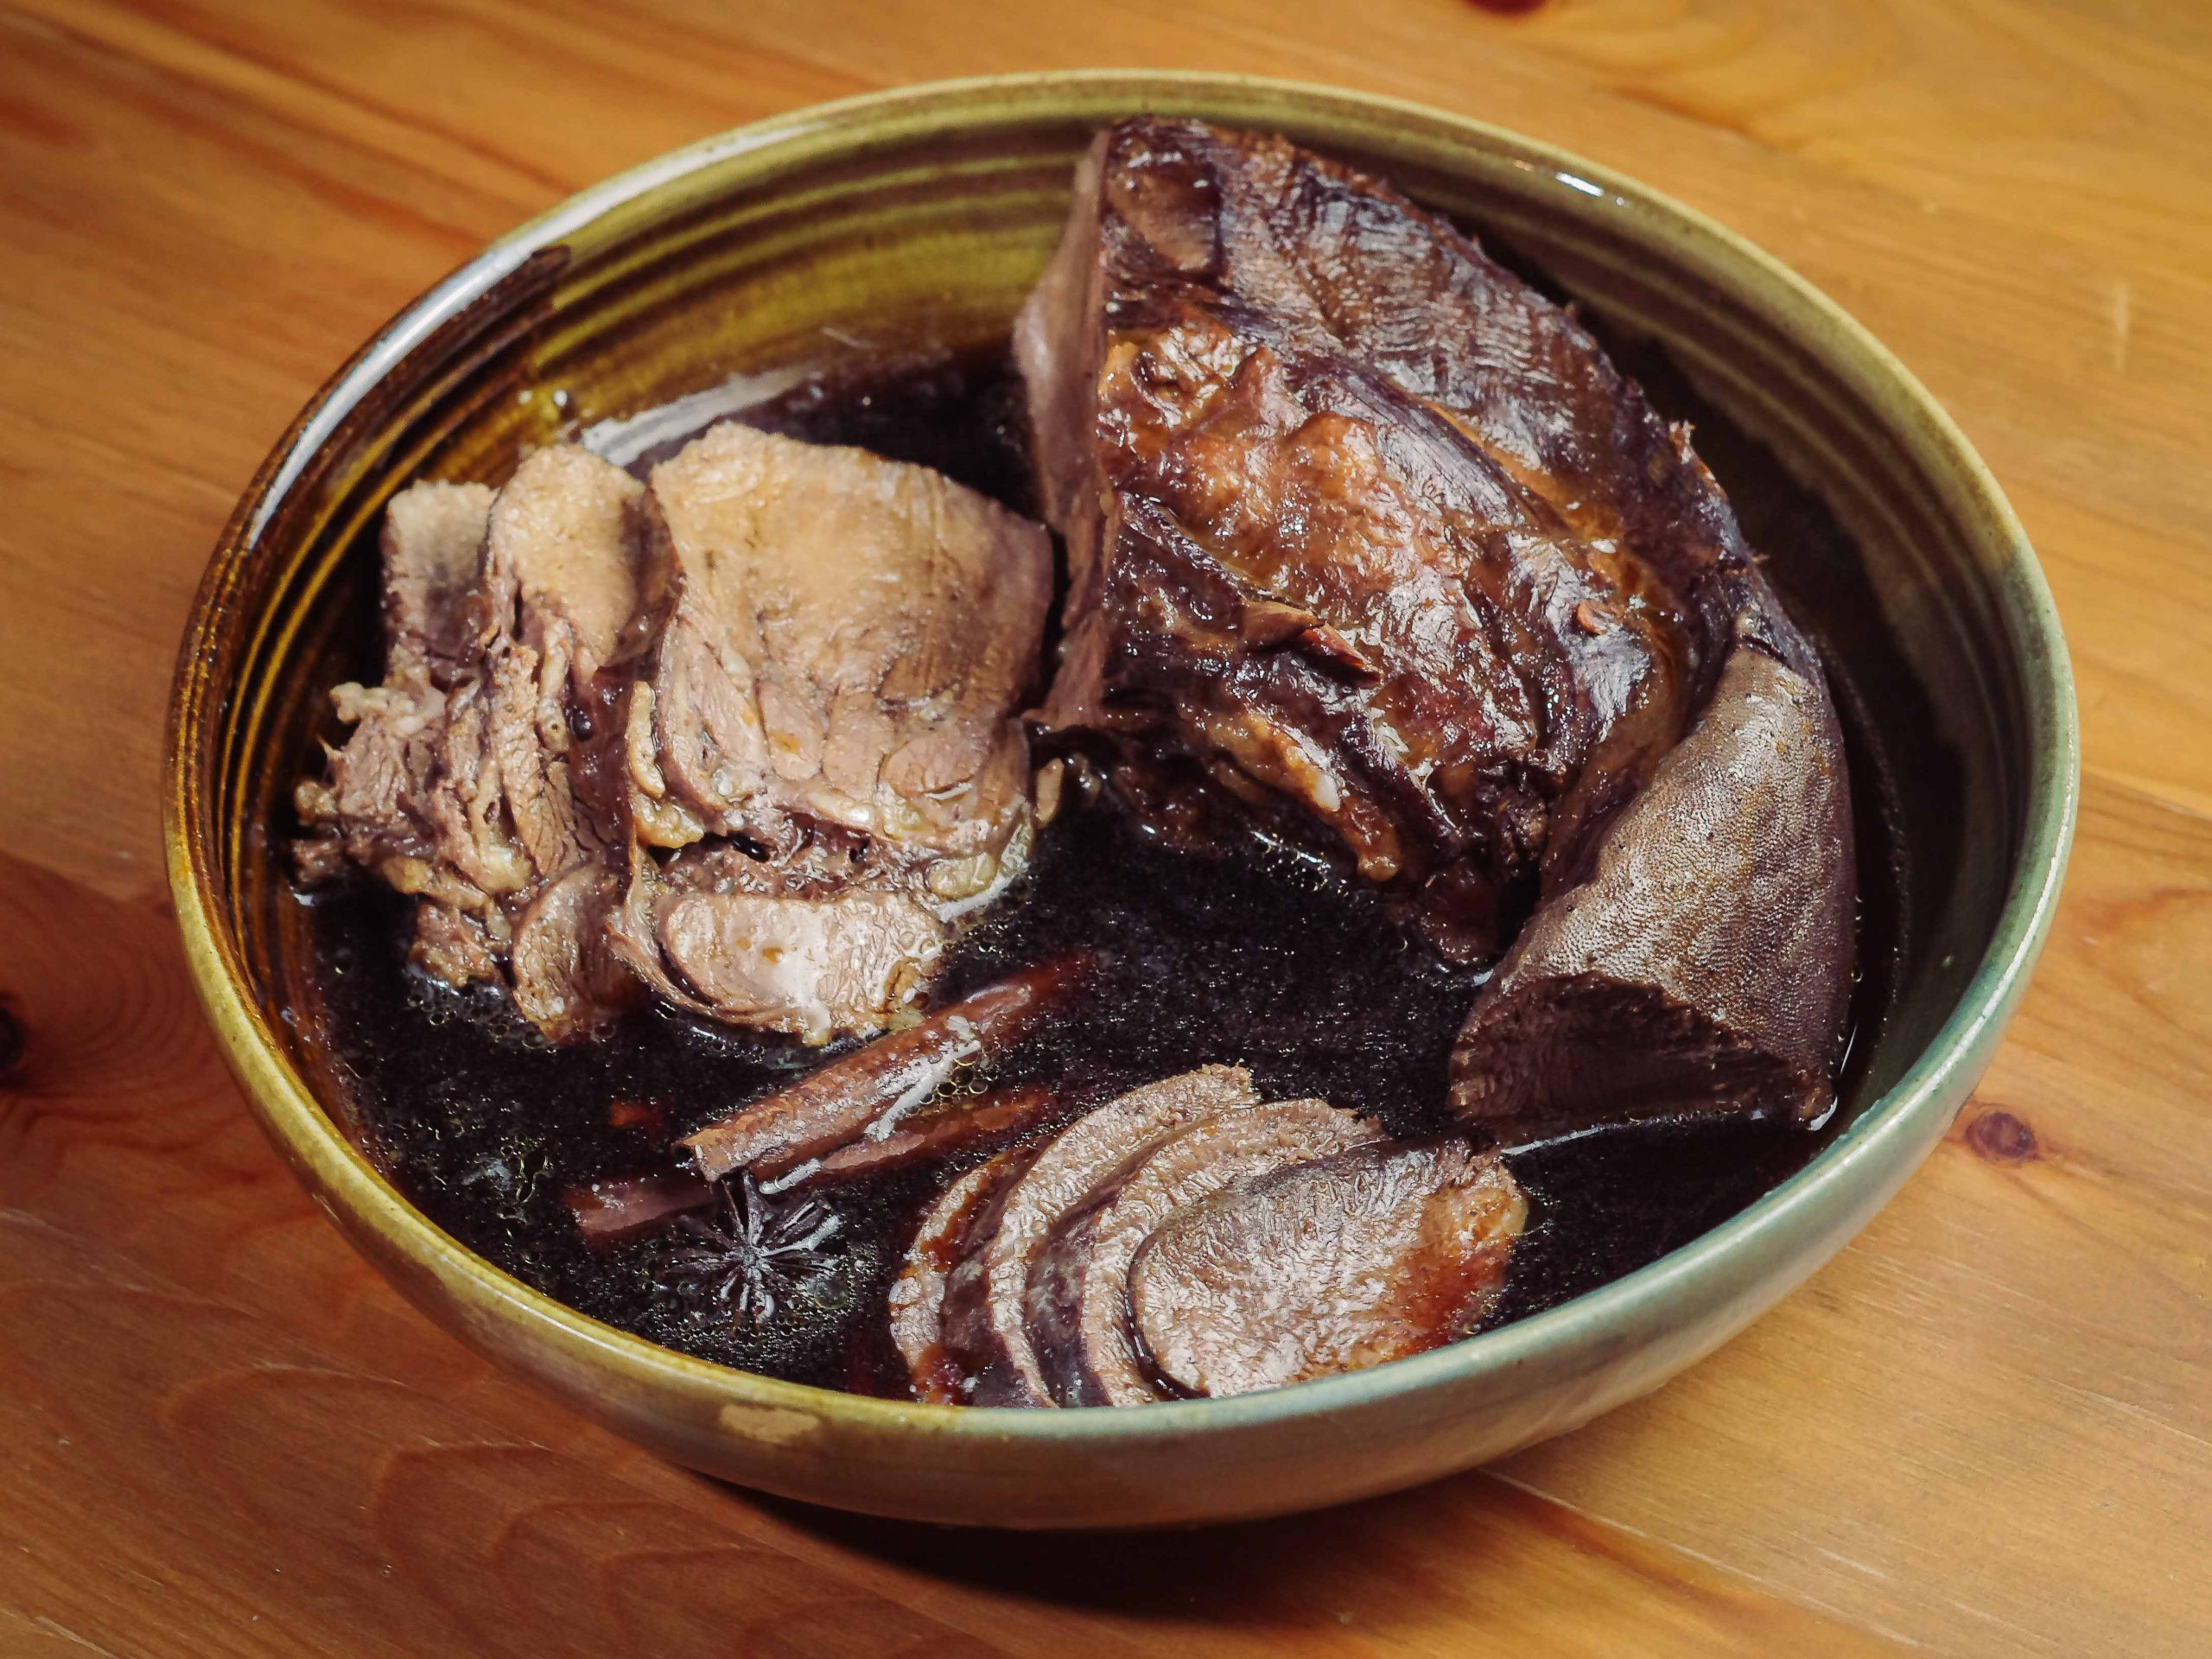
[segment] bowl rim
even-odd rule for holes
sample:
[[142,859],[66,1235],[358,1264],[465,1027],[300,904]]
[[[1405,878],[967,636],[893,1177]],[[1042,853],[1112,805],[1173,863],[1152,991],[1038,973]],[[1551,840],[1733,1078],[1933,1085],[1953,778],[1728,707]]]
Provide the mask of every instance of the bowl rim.
[[[1890,351],[1807,280],[1716,220],[1611,168],[1491,124],[1405,99],[1299,80],[1189,71],[1096,69],[1016,73],[918,83],[823,103],[741,126],[661,155],[591,186],[499,238],[397,314],[314,395],[255,475],[217,543],[190,610],[171,693],[162,790],[164,856],[189,973],[218,1041],[254,1113],[313,1196],[340,1221],[374,1230],[428,1273],[444,1294],[498,1319],[519,1320],[583,1364],[597,1358],[646,1395],[670,1389],[746,1412],[798,1413],[854,1427],[977,1441],[1124,1444],[1265,1427],[1405,1397],[1599,1344],[1635,1311],[1689,1295],[1697,1281],[1816,1224],[1851,1193],[1878,1191],[1926,1135],[2009,1016],[2053,920],[2078,813],[2080,735],[2073,678],[2056,607],[2030,543],[1996,481],[1950,416]],[[192,831],[203,787],[192,738],[213,711],[213,697],[199,670],[212,647],[228,581],[254,554],[260,533],[309,462],[372,387],[435,330],[532,257],[603,214],[686,175],[749,154],[824,147],[904,122],[943,130],[987,119],[1011,124],[1058,98],[1053,113],[1097,118],[1164,103],[1192,106],[1242,94],[1407,124],[1499,154],[1735,264],[1826,331],[1829,352],[1851,357],[1923,432],[2012,557],[1993,583],[2021,671],[2030,722],[2018,858],[1986,951],[1944,1022],[1891,1088],[1796,1173],[1728,1220],[1642,1268],[1550,1309],[1466,1340],[1368,1370],[1228,1399],[1163,1402],[1140,1411],[1044,1411],[905,1402],[770,1377],[701,1360],[600,1322],[529,1287],[454,1241],[406,1200],[346,1138],[277,1046],[218,926],[214,854]]]

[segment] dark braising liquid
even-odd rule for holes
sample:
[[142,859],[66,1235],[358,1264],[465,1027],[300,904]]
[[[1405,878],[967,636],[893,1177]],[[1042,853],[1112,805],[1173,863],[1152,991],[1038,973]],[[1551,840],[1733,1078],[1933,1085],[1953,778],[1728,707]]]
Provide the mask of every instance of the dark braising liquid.
[[[889,1343],[886,1297],[921,1210],[953,1175],[983,1155],[829,1190],[823,1199],[843,1218],[830,1267],[793,1289],[760,1330],[701,1319],[654,1281],[668,1244],[658,1237],[595,1251],[580,1243],[563,1191],[590,1179],[667,1168],[669,1142],[839,1053],[711,1027],[658,1008],[636,1012],[605,1042],[564,1051],[548,1046],[488,990],[454,995],[406,967],[407,901],[365,882],[309,900],[319,968],[315,1017],[352,1089],[365,1135],[403,1190],[442,1228],[508,1272],[588,1315],[704,1358],[798,1381],[903,1395],[906,1378]],[[1255,843],[1246,853],[1204,855],[1167,849],[1145,835],[1109,800],[1068,810],[1041,836],[1033,868],[953,949],[938,994],[949,998],[1073,947],[1096,950],[1103,968],[1077,1008],[1000,1060],[991,1081],[1051,1080],[1075,1113],[1126,1089],[1211,1062],[1243,1062],[1268,1097],[1319,1096],[1408,1134],[1444,1128],[1447,1055],[1481,977],[1445,969],[1386,914],[1378,898],[1310,859]],[[1804,1164],[1821,1138],[1788,1124],[1647,1125],[1597,1133],[1511,1154],[1535,1206],[1497,1321],[1538,1312],[1645,1265],[1727,1218]],[[810,385],[747,416],[793,436],[845,442],[934,467],[1023,511],[1032,510],[1017,384],[1005,362],[938,364],[868,383]],[[1886,1007],[1897,931],[1878,760],[1854,742],[1865,918],[1857,1025],[1870,1026]],[[676,446],[639,458],[639,471]]]

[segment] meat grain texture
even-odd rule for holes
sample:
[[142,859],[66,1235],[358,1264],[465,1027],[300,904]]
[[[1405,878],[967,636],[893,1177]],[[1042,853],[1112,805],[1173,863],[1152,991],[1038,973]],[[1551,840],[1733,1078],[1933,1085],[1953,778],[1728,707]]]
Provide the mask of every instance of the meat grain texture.
[[1044,501],[1070,552],[1063,656],[1041,721],[1058,741],[1100,752],[1136,807],[1169,831],[1203,838],[1249,823],[1325,849],[1389,893],[1446,957],[1506,962],[1471,1017],[1452,1084],[1458,1109],[1520,1135],[1640,1113],[1751,1109],[1815,1119],[1827,1109],[1853,963],[1854,857],[1840,729],[1815,655],[1776,600],[1712,474],[1575,319],[1489,258],[1467,235],[1377,181],[1276,139],[1142,117],[1103,132],[1083,163],[1064,240],[1016,326]]
[[1016,716],[1031,693],[1052,575],[1043,531],[930,470],[723,424],[638,480],[575,445],[539,451],[502,487],[419,484],[394,499],[385,527],[386,678],[334,694],[353,734],[299,793],[302,872],[312,880],[356,863],[419,899],[416,960],[448,983],[503,980],[524,1015],[556,1041],[588,1039],[646,990],[709,1018],[820,1041],[881,1028],[917,996],[959,922],[1024,867],[1033,832],[1027,747]]

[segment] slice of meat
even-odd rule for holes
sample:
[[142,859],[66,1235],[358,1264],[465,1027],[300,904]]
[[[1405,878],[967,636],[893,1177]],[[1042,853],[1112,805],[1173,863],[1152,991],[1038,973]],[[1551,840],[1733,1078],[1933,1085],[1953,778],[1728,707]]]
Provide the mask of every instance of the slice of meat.
[[674,982],[666,989],[671,999],[727,1021],[790,1033],[817,1046],[842,1034],[882,1029],[912,998],[944,946],[944,930],[930,912],[908,894],[862,889],[821,898],[769,897],[741,893],[678,894],[656,917],[657,944]]
[[992,1210],[999,1195],[1034,1156],[1033,1149],[1009,1148],[953,1181],[925,1215],[889,1297],[891,1330],[894,1344],[907,1364],[916,1398],[930,1403],[965,1404],[972,1391],[973,1379],[944,1343],[944,1307],[950,1274],[971,1247],[976,1224]]
[[1033,833],[1026,741],[1015,716],[1033,682],[1052,569],[1045,532],[933,471],[724,424],[654,469],[646,511],[665,622],[621,715],[627,821],[641,846],[696,849],[662,866],[640,852],[613,929],[620,956],[661,995],[710,1017],[824,1041],[889,1026],[932,973],[957,919],[1003,888],[1026,864]]
[[742,1167],[758,1179],[770,1181],[861,1136],[879,1122],[887,1135],[903,1117],[929,1100],[960,1065],[984,1062],[1033,1032],[1075,993],[1089,969],[1089,957],[1074,954],[1011,976],[931,1014],[911,1028],[884,1037],[821,1067],[800,1081],[688,1136],[679,1145],[709,1179],[718,1179]]
[[[444,779],[449,722],[448,687],[481,661],[472,647],[466,602],[483,543],[493,493],[483,486],[423,483],[399,493],[387,507],[382,537],[385,674],[374,689],[347,682],[330,694],[339,718],[352,728],[346,744],[329,753],[324,780],[304,779],[296,792],[296,806],[308,831],[301,861],[327,875],[347,861],[373,870],[397,858],[426,864],[437,856],[437,839],[428,804]],[[451,890],[439,901],[449,911],[481,911],[494,893],[514,890],[527,878],[520,855],[503,849],[495,875],[455,869]],[[418,889],[431,885],[427,873],[416,882]]]
[[1731,654],[1708,709],[1599,844],[1589,878],[1541,906],[1473,1009],[1452,1057],[1452,1106],[1514,1141],[1629,1118],[1774,1110],[1813,1122],[1833,1103],[1832,1069],[1848,1000],[1853,950],[1853,844],[1840,732],[1821,690],[1749,643]]
[[639,1000],[644,987],[623,966],[611,949],[606,929],[607,917],[620,890],[617,878],[601,863],[586,861],[543,885],[514,920],[509,950],[509,971],[516,1008],[553,1042],[571,1042],[589,1035]]
[[[1681,731],[1694,651],[1667,588],[1619,539],[1589,540],[1459,416],[1399,372],[1406,333],[1359,284],[1362,258],[1400,241],[1433,242],[1442,228],[1379,185],[1270,140],[1141,118],[1103,133],[1081,176],[1067,236],[1017,328],[1040,476],[1071,551],[1063,662],[1041,717],[1047,730],[1103,741],[1122,787],[1148,815],[1183,829],[1240,815],[1339,848],[1362,875],[1394,893],[1449,956],[1477,960],[1499,950],[1524,899],[1614,802],[1630,792]],[[1360,238],[1336,234],[1346,214],[1359,215]]]
[[1138,1404],[1163,1397],[1137,1353],[1129,1326],[1128,1269],[1147,1238],[1174,1212],[1236,1182],[1382,1139],[1382,1131],[1367,1121],[1316,1098],[1268,1103],[1213,1117],[1164,1140],[1147,1156],[1098,1190],[1086,1208],[1061,1224],[1029,1272],[1026,1304],[1028,1332],[1056,1402],[1062,1406]]
[[476,595],[486,644],[489,693],[487,742],[495,758],[509,820],[541,880],[550,882],[588,862],[611,863],[621,849],[601,842],[580,806],[570,775],[570,752],[575,744],[572,715],[639,609],[643,576],[637,514],[644,492],[627,474],[575,445],[540,449],[524,461],[493,502]]
[[642,487],[619,469],[570,445],[532,454],[497,494],[476,486],[418,485],[392,500],[385,524],[385,678],[378,688],[338,687],[337,710],[354,728],[322,782],[302,785],[297,804],[311,831],[309,866],[326,875],[339,868],[331,849],[418,899],[414,960],[448,983],[505,976],[522,1014],[557,1041],[575,1041],[595,1033],[635,999],[635,988],[601,943],[625,838],[601,831],[580,804],[572,764],[577,716],[597,676],[627,649],[651,605],[641,587],[637,512]]
[[1471,1332],[1495,1303],[1528,1211],[1525,1198],[1497,1157],[1450,1141],[1367,1145],[1236,1184],[1176,1212],[1141,1248],[1129,1274],[1134,1326],[1159,1375],[1184,1394],[1223,1397],[1363,1368],[1439,1346]]
[[1027,750],[1013,717],[1031,686],[1052,581],[1052,550],[1042,530],[938,474],[851,448],[807,443],[724,423],[653,470],[648,520],[672,605],[650,676],[656,760],[664,791],[682,799],[708,829],[779,851],[792,849],[810,826],[862,833],[895,862],[931,867],[931,890],[949,899],[973,897],[995,876],[983,866],[1006,847],[1027,810]]
[[389,687],[454,683],[471,664],[469,597],[474,589],[495,493],[484,485],[427,481],[411,486],[394,497],[387,505],[382,542],[384,561],[382,603],[386,648],[385,683]]
[[570,1188],[563,1195],[563,1201],[575,1217],[581,1236],[589,1244],[608,1244],[627,1241],[683,1215],[703,1209],[715,1202],[716,1187],[695,1174],[682,1173],[592,1181]]
[[1057,1228],[1100,1189],[1169,1135],[1210,1118],[1258,1104],[1249,1073],[1241,1067],[1211,1065],[1135,1090],[1094,1110],[1053,1139],[998,1200],[997,1211],[978,1226],[976,1248],[951,1273],[945,1300],[945,1342],[976,1382],[975,1403],[1050,1406],[1053,1398],[1027,1327],[1026,1304],[1030,1274]]
[[931,1103],[900,1119],[882,1118],[869,1125],[859,1138],[827,1153],[802,1168],[806,1185],[847,1180],[948,1158],[993,1141],[1017,1136],[1049,1119],[1061,1109],[1061,1096],[1052,1088],[1032,1084],[997,1089],[947,1102]]

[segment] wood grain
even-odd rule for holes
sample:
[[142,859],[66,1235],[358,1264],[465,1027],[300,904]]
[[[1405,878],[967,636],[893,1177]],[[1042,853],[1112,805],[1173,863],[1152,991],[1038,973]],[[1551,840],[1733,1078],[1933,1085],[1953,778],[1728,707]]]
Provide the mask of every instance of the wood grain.
[[[1510,18],[1451,0],[1146,0],[1048,13],[1002,0],[874,7],[849,0],[0,0],[0,1654],[106,1655],[1346,1652],[2201,1654],[2212,1635],[2212,1174],[2205,1089],[2212,1013],[2212,15],[2190,0],[1560,1]],[[2060,598],[2082,684],[2088,776],[2079,854],[2049,955],[2012,1036],[1949,1142],[1859,1241],[1770,1318],[1657,1396],[1495,1470],[1332,1515],[1170,1540],[1010,1540],[886,1527],[759,1501],[654,1462],[501,1379],[402,1306],[301,1196],[247,1120],[191,1005],[161,893],[155,786],[169,658],[207,546],[266,447],[314,385],[387,315],[493,235],[603,174],[715,130],[816,99],[915,78],[1085,63],[1186,65],[1321,78],[1458,108],[1588,152],[1716,213],[1832,292],[1894,347],[1959,417],[2020,507]]]

